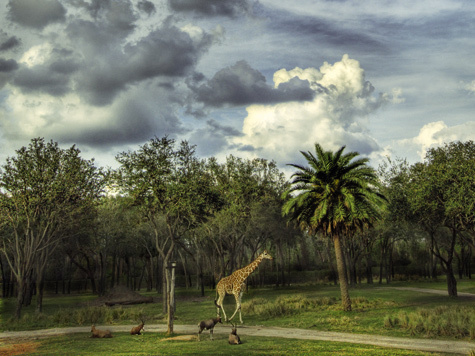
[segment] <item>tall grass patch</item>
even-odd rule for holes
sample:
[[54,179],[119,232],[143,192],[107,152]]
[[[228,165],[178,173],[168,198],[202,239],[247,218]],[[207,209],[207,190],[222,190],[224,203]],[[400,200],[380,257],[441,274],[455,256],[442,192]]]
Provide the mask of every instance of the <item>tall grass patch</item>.
[[51,327],[78,326],[97,324],[112,324],[124,322],[134,323],[138,320],[143,317],[144,313],[143,309],[117,307],[112,308],[104,306],[90,306],[79,308],[62,308],[51,314],[37,313],[24,313],[21,319],[17,320],[12,317],[8,321],[8,330],[18,330],[26,328],[44,328]]
[[475,339],[475,308],[464,306],[438,306],[431,309],[424,308],[418,309],[413,312],[402,311],[396,314],[386,316],[384,320],[384,326],[387,328],[401,328],[409,331],[412,335],[434,337],[438,336],[445,337],[466,338]]
[[[248,302],[242,303],[242,309],[245,314],[254,314],[266,318],[272,318],[284,316],[289,316],[310,311],[342,311],[341,299],[334,297],[309,297],[299,294],[289,296],[279,296],[273,302],[263,298],[255,298]],[[363,297],[357,297],[352,299],[352,307],[354,311],[371,309],[390,304],[394,306],[394,302],[385,301],[377,299],[373,300]]]

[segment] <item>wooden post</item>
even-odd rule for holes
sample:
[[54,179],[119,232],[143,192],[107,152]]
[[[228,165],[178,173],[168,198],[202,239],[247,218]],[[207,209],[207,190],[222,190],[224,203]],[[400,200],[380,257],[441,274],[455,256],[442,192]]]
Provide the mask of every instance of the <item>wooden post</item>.
[[168,292],[167,300],[168,300],[167,306],[168,316],[167,334],[172,334],[173,332],[174,317],[175,309],[175,274],[176,262],[171,262],[169,266],[167,268],[171,270],[171,275],[170,288]]

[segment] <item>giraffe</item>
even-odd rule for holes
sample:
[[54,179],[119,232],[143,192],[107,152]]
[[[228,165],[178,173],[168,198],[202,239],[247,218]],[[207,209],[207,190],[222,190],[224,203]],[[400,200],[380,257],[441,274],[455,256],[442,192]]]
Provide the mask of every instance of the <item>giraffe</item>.
[[223,302],[225,295],[234,295],[236,302],[236,308],[229,321],[231,321],[239,310],[240,323],[243,324],[241,312],[241,300],[245,284],[244,282],[247,278],[259,265],[263,259],[274,259],[265,249],[256,259],[247,266],[235,271],[229,276],[222,278],[218,283],[216,287],[216,294],[220,296],[215,302],[217,309],[217,315],[220,316],[220,309],[223,310],[225,321],[228,320],[223,306]]

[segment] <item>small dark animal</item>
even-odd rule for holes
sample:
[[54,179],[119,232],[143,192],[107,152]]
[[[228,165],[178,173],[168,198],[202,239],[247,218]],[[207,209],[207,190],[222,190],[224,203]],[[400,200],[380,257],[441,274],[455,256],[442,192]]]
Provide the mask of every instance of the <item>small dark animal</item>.
[[231,332],[229,335],[228,341],[230,345],[235,345],[240,344],[242,343],[239,336],[237,334],[237,329],[235,325],[233,323],[233,327]]
[[130,332],[131,335],[141,335],[141,331],[145,331],[144,326],[144,320],[141,320],[141,324],[132,328]]
[[218,323],[222,323],[221,317],[219,316],[216,318],[209,319],[205,321],[201,321],[198,325],[199,329],[198,336],[198,340],[200,340],[200,335],[204,329],[209,330],[210,330],[210,339],[213,340],[213,334],[214,326]]
[[105,330],[96,329],[94,324],[93,326],[92,324],[91,331],[91,338],[112,338],[112,335],[110,331],[108,330],[103,331]]

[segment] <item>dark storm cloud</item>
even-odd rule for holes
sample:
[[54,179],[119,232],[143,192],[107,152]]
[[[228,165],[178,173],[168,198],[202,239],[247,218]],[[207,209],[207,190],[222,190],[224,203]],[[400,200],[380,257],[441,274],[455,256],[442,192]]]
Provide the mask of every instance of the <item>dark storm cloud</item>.
[[232,127],[219,124],[217,121],[211,119],[207,121],[207,125],[211,132],[216,133],[218,133],[228,137],[229,136],[234,137],[243,136],[242,132]]
[[135,23],[138,18],[134,12],[132,4],[129,0],[94,0],[90,3],[82,0],[75,0],[71,2],[76,7],[85,9],[96,22],[101,24],[102,27],[109,28],[110,31],[120,37],[123,37],[135,29]]
[[141,1],[140,0],[138,4],[137,5],[138,9],[150,15],[156,12],[156,10],[155,6],[152,2],[145,0]]
[[13,84],[19,87],[24,92],[45,92],[53,96],[61,96],[70,91],[70,77],[64,73],[52,71],[46,66],[37,66],[32,68],[21,67],[16,74],[13,80]]
[[201,54],[209,48],[213,40],[212,36],[204,34],[200,40],[193,40],[189,34],[171,25],[167,25],[150,33],[136,43],[126,45],[121,51],[111,47],[98,52],[94,51],[104,39],[108,38],[108,32],[96,26],[96,42],[88,40],[92,34],[90,26],[87,30],[83,29],[86,33],[80,40],[83,53],[88,53],[81,76],[77,79],[77,88],[80,93],[89,103],[99,106],[109,104],[118,93],[123,90],[130,84],[157,77],[176,77],[185,76],[195,65]]
[[171,9],[178,12],[189,12],[203,16],[225,16],[233,18],[250,12],[252,7],[250,1],[246,0],[168,0]]
[[49,64],[49,69],[53,72],[64,74],[71,74],[75,72],[79,69],[79,64],[74,60],[63,59],[59,59]]
[[207,83],[197,86],[190,86],[194,92],[196,100],[212,107],[221,107],[227,105],[239,106],[260,103],[273,103],[293,101],[308,101],[313,99],[315,93],[309,86],[308,81],[304,81],[297,78],[292,78],[289,82],[280,84],[277,89],[268,85],[264,76],[258,71],[250,67],[248,63],[244,61],[239,61],[234,65],[223,69],[217,72],[212,79],[207,81]]
[[63,131],[57,134],[64,141],[77,143],[95,147],[105,147],[117,144],[131,144],[140,143],[151,138],[155,135],[159,136],[168,135],[181,134],[186,132],[180,121],[174,114],[170,107],[164,104],[162,110],[158,110],[146,100],[141,98],[135,98],[122,101],[111,113],[111,119],[103,125],[83,129]]
[[12,21],[24,26],[37,29],[41,29],[51,23],[64,21],[65,17],[66,11],[62,4],[57,0],[10,0],[7,6],[9,17]]
[[20,41],[17,37],[13,36],[2,42],[0,42],[0,51],[6,51],[14,48],[19,46],[20,45]]
[[59,47],[51,50],[50,54],[44,63],[32,66],[21,65],[12,78],[11,82],[18,87],[25,93],[34,92],[43,93],[47,93],[53,96],[62,96],[72,90],[72,81],[76,72],[80,69],[80,65],[72,50],[66,49]]
[[0,72],[10,72],[15,70],[19,67],[17,62],[16,61],[12,59],[6,60],[2,58],[0,58]]

